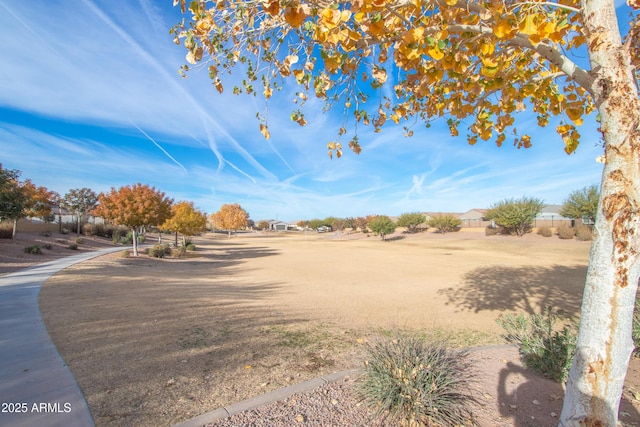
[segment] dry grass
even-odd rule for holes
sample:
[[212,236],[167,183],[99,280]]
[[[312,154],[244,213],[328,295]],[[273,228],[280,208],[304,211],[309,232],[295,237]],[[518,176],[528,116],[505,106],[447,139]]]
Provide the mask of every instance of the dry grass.
[[544,305],[553,305],[570,313],[578,313],[590,243],[546,238],[532,234],[521,238],[484,235],[484,229],[443,235],[431,233],[393,235],[388,243],[361,234],[253,235],[229,239],[219,234],[193,240],[199,249],[180,258],[123,257],[116,252],[64,270],[45,283],[40,294],[40,306],[50,334],[85,393],[97,425],[169,425],[234,402],[327,373],[360,366],[362,345],[371,337],[395,329],[418,330],[453,337],[460,346],[498,343],[500,331],[494,319],[504,312],[537,310]]

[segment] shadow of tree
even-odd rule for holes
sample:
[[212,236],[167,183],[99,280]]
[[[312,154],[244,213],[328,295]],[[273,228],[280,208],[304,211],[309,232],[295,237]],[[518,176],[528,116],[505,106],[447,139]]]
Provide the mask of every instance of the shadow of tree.
[[579,314],[587,267],[583,266],[568,267],[556,265],[551,267],[513,267],[491,266],[478,268],[464,275],[462,285],[450,287],[437,292],[447,297],[447,304],[456,306],[461,310],[468,310],[478,312],[485,310],[494,310],[503,311],[507,310],[523,311],[532,314],[548,306],[563,310],[569,315],[575,315]]
[[[500,403],[500,415],[505,418],[513,418],[513,427],[555,427],[562,409],[564,392],[563,387],[558,383],[540,376],[531,370],[508,361],[504,368],[500,370],[499,374],[497,396]],[[631,402],[624,395],[621,401],[619,419],[626,426],[637,425],[636,422],[640,420],[640,416]],[[593,404],[601,406],[610,417],[614,411],[603,402],[599,400]],[[512,378],[522,377],[526,381],[512,381]],[[512,383],[518,383],[516,387],[512,387]],[[628,425],[624,422],[633,422]]]

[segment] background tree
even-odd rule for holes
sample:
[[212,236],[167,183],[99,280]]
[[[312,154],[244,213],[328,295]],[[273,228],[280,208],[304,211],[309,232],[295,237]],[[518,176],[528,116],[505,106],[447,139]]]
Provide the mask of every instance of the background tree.
[[258,222],[257,227],[260,230],[268,230],[269,228],[269,222],[264,220]]
[[317,219],[313,219],[308,221],[308,225],[310,229],[315,230],[316,230],[321,227],[325,226],[325,221],[323,220]]
[[82,219],[83,216],[88,215],[95,209],[98,203],[98,195],[91,189],[84,187],[85,188],[71,189],[64,195],[64,207],[77,216],[77,234],[80,234]]
[[451,214],[437,214],[430,218],[428,222],[428,226],[436,228],[438,232],[443,234],[449,232],[455,231],[461,226],[462,222],[459,218]]
[[171,207],[171,217],[166,220],[159,228],[172,231],[183,235],[183,248],[186,248],[186,238],[200,233],[206,230],[207,217],[204,213],[194,208],[193,202],[182,201],[175,204]]
[[18,219],[24,216],[24,209],[26,201],[25,195],[20,186],[19,179],[21,173],[19,170],[3,169],[0,163],[0,222],[8,219],[13,221],[13,225],[12,238],[15,238],[17,227],[17,223]]
[[368,223],[368,227],[375,233],[381,237],[381,240],[385,241],[387,235],[393,233],[396,228],[396,224],[388,216],[382,215],[377,216]]
[[396,223],[398,226],[407,228],[409,232],[413,233],[417,231],[417,227],[422,224],[426,222],[426,218],[424,214],[417,212],[411,213],[405,213],[401,214]]
[[[302,125],[306,124],[303,109],[308,90],[329,103],[352,113],[356,121],[380,130],[388,120],[405,123],[415,115],[428,122],[445,115],[452,135],[458,136],[460,124],[467,126],[467,141],[492,140],[500,146],[510,137],[517,148],[531,146],[531,136],[516,131],[515,113],[531,108],[541,127],[553,123],[567,153],[575,151],[581,138],[577,128],[588,114],[597,109],[605,150],[605,158],[599,206],[595,226],[596,232],[584,294],[576,357],[570,374],[560,423],[567,427],[586,423],[614,425],[632,346],[631,333],[634,300],[640,276],[640,251],[629,249],[640,247],[640,140],[640,103],[636,70],[640,64],[637,12],[626,16],[628,32],[623,40],[618,23],[614,0],[475,2],[440,0],[423,2],[379,1],[338,1],[328,4],[299,0],[281,5],[279,0],[255,2],[219,0],[211,7],[205,2],[190,2],[193,20],[185,20],[173,29],[177,43],[184,42],[189,63],[208,60],[208,71],[217,90],[223,91],[222,74],[235,70],[248,75],[233,92],[253,94],[261,91],[267,99],[285,85],[280,81],[288,78],[301,86],[291,119]],[[329,155],[342,155],[341,138],[327,144]],[[258,114],[260,131],[269,138],[267,118]],[[357,132],[347,144],[355,153],[361,152]],[[367,86],[385,90],[382,97],[372,96]],[[587,51],[589,64],[572,60]],[[176,0],[185,13],[187,0]],[[639,1],[627,1],[628,6],[638,9]],[[367,108],[366,101],[375,99],[373,108]],[[342,127],[337,133],[339,137],[348,132]],[[383,95],[392,89],[392,97]],[[413,130],[405,126],[407,135]]]
[[296,226],[303,230],[306,230],[309,224],[309,221],[303,220],[301,220],[296,223]]
[[368,222],[366,217],[356,217],[354,221],[355,228],[359,229],[362,232],[366,232],[367,228],[367,224]]
[[171,215],[172,199],[166,198],[164,193],[146,185],[138,183],[131,186],[123,186],[116,190],[113,186],[109,193],[100,193],[98,200],[98,207],[94,210],[94,214],[114,223],[114,224],[126,226],[132,230],[134,256],[138,256],[138,230],[143,227],[163,224]]
[[45,187],[41,186],[37,186],[28,179],[20,186],[25,196],[24,216],[29,217],[42,219],[44,221],[48,222],[53,221],[52,208],[55,204],[55,193],[50,191]]
[[488,220],[492,220],[510,234],[514,234],[520,237],[530,231],[536,216],[541,212],[544,202],[539,199],[531,197],[523,197],[519,199],[508,198],[493,204],[488,210],[485,215]]
[[595,221],[598,208],[599,192],[596,184],[573,191],[564,202],[559,214],[567,218],[578,219],[580,218],[588,220],[592,225]]
[[214,213],[211,217],[212,221],[218,229],[227,230],[230,239],[232,232],[246,227],[249,215],[239,204],[224,204],[218,212]]

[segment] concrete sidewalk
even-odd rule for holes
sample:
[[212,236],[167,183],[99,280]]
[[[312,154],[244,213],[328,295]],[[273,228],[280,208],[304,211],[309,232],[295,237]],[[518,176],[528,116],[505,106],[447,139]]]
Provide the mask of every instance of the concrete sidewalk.
[[41,317],[38,301],[38,296],[42,283],[53,274],[75,264],[110,252],[121,251],[123,247],[114,247],[101,250],[84,253],[53,261],[0,277],[0,426],[24,427],[31,426],[42,426],[46,427],[61,426],[81,427],[94,425],[93,419],[83,395],[76,381],[51,341]]

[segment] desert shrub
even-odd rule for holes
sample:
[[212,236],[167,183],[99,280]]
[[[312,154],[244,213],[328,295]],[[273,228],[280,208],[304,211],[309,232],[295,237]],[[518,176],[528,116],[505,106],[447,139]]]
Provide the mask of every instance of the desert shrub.
[[68,249],[73,250],[78,250],[78,244],[76,243],[70,243],[67,247]]
[[71,222],[69,223],[65,223],[63,227],[63,234],[74,233],[76,233],[78,228],[78,224],[75,222]]
[[437,214],[430,218],[427,223],[429,227],[433,227],[436,228],[436,232],[444,234],[444,233],[449,232],[458,231],[462,223],[462,221],[457,217],[451,214]]
[[560,239],[572,239],[575,237],[576,233],[576,229],[570,226],[566,225],[561,225],[558,229],[558,235]]
[[52,235],[53,234],[49,231],[44,231],[40,233],[43,237],[51,237]]
[[[120,230],[120,232],[116,234],[119,236],[116,242],[117,243],[124,245],[131,245],[133,242],[133,232],[129,230]],[[113,237],[112,240],[115,239],[116,232]]]
[[24,251],[25,253],[35,255],[42,254],[41,248],[37,245],[34,245],[26,247],[25,246]]
[[4,222],[0,223],[0,238],[5,239],[12,239],[13,237],[13,224],[8,222]]
[[98,235],[98,229],[96,225],[91,223],[87,223],[82,226],[82,234],[88,236],[94,236]]
[[159,258],[163,258],[168,255],[171,255],[171,249],[168,244],[163,245],[159,245],[157,244],[150,248],[149,247],[148,254],[149,256]]
[[192,243],[188,243],[185,247],[187,251],[195,251],[196,249],[196,245]]
[[577,240],[584,241],[591,241],[593,238],[593,234],[591,228],[588,226],[584,225],[580,224],[582,225],[578,225],[575,229],[575,235]]
[[392,424],[419,425],[467,425],[473,418],[472,405],[476,402],[469,392],[472,376],[468,352],[448,349],[444,341],[430,342],[413,335],[396,333],[391,336],[374,340],[365,347],[365,362],[362,375],[357,386],[357,390],[364,402],[376,412],[376,416],[390,420]]
[[44,248],[48,250],[52,250],[52,245],[50,243],[46,243],[45,245],[44,243]]
[[119,257],[122,258],[129,258],[130,256],[130,251],[128,250],[123,250],[119,252]]
[[497,227],[487,226],[485,229],[485,234],[486,236],[490,236],[497,235],[499,232],[499,228]]
[[74,238],[74,243],[78,244],[82,244],[84,240],[83,239],[82,237],[78,237]]
[[576,345],[577,335],[577,325],[572,319],[566,319],[565,323],[559,327],[558,325],[562,312],[556,311],[549,307],[544,309],[541,313],[528,316],[521,314],[507,314],[498,318],[497,322],[507,333],[503,336],[508,342],[518,345],[524,365],[546,377],[562,383],[567,379]]
[[541,227],[537,229],[537,234],[541,235],[544,237],[551,237],[553,234],[551,228],[547,227]]

